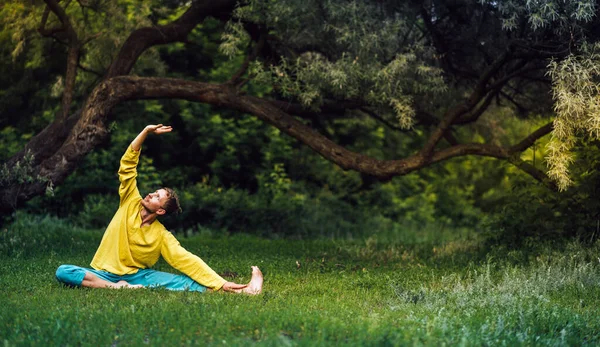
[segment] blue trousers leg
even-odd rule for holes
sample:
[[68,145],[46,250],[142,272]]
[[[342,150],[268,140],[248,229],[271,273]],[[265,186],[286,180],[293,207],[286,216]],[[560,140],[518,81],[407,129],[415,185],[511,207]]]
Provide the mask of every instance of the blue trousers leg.
[[207,290],[207,287],[201,285],[193,280],[189,277],[184,275],[179,275],[148,269],[141,269],[135,274],[121,276],[123,280],[124,280],[131,284],[140,284],[145,287],[158,288],[162,288],[175,291],[190,291],[203,292]]
[[104,271],[87,268],[71,265],[60,265],[56,272],[56,277],[59,282],[71,286],[80,286],[87,272],[89,272],[104,280],[114,283],[124,280],[131,284],[140,284],[145,287],[158,288],[162,288],[175,291],[188,291],[203,292],[207,290],[206,286],[201,285],[193,280],[189,277],[184,275],[177,275],[158,271],[150,269],[140,269],[137,273],[128,275],[117,275]]
[[104,280],[114,283],[118,282],[120,280],[120,276],[115,275],[105,271],[101,271],[93,269],[85,268],[73,265],[62,265],[58,267],[56,273],[56,277],[58,281],[64,284],[71,286],[80,286],[87,272],[91,272],[98,277]]

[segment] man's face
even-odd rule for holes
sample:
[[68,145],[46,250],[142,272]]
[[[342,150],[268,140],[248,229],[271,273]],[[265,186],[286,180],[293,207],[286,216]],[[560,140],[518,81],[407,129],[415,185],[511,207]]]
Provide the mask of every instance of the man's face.
[[154,192],[148,194],[141,202],[144,207],[147,210],[152,213],[156,213],[160,215],[166,213],[163,207],[168,200],[168,194],[166,190],[161,188]]

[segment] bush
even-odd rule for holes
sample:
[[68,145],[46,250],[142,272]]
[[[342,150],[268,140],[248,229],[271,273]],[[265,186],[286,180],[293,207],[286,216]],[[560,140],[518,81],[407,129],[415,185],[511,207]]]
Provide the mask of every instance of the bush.
[[195,230],[199,224],[206,228],[224,230],[231,233],[244,232],[264,236],[278,236],[299,238],[317,236],[334,236],[363,235],[389,224],[389,220],[380,216],[373,215],[363,210],[358,210],[349,204],[325,193],[313,198],[293,192],[273,194],[265,193],[251,194],[245,190],[217,188],[200,183],[186,189],[180,194],[184,211],[178,219],[182,228]]
[[92,249],[97,246],[102,235],[101,231],[90,231],[74,226],[67,220],[46,215],[44,216],[36,216],[23,213],[17,211],[13,223],[3,228],[0,232],[0,255],[11,257],[33,257],[56,253],[62,253],[76,251],[82,248],[87,248]]
[[84,202],[83,207],[78,214],[73,217],[73,222],[77,225],[87,228],[105,228],[112,218],[119,206],[119,199],[117,194],[108,195],[104,194],[91,194],[84,197]]
[[491,242],[501,243],[516,247],[525,243],[536,243],[542,240],[561,240],[565,238],[575,238],[587,243],[592,243],[600,237],[600,202],[598,198],[600,191],[600,171],[583,171],[579,168],[597,167],[600,163],[600,151],[590,149],[599,145],[598,141],[579,147],[577,151],[578,159],[573,165],[572,177],[576,179],[573,186],[565,192],[554,192],[540,184],[534,185],[528,177],[516,177],[512,182],[511,190],[503,194],[498,204],[499,208],[493,214],[486,226]]

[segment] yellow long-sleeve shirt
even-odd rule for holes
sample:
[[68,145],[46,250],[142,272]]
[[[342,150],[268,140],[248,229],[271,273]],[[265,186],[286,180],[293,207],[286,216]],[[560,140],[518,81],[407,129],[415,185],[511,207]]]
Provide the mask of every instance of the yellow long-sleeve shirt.
[[214,290],[220,289],[226,281],[207,265],[203,260],[184,249],[171,233],[156,219],[150,226],[141,227],[142,221],[141,213],[142,207],[141,202],[142,198],[137,187],[136,178],[140,152],[135,150],[130,146],[121,159],[119,173],[120,185],[119,190],[120,204],[118,209],[105,232],[99,247],[91,263],[92,267],[97,270],[103,270],[118,275],[132,274],[141,269],[153,266],[158,260],[161,255],[172,266],[197,282]]

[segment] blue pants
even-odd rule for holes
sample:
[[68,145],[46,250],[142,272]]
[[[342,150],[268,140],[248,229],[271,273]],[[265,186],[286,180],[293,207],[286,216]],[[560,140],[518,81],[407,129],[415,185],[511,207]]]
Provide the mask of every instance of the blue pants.
[[189,277],[184,275],[177,275],[158,271],[150,269],[139,269],[137,273],[126,275],[116,275],[109,272],[71,265],[60,265],[56,272],[56,277],[59,282],[71,286],[80,286],[87,272],[89,272],[101,279],[114,283],[123,280],[133,285],[140,284],[145,287],[158,288],[162,288],[175,291],[190,291],[203,292],[207,290],[206,286],[201,285],[193,280]]

